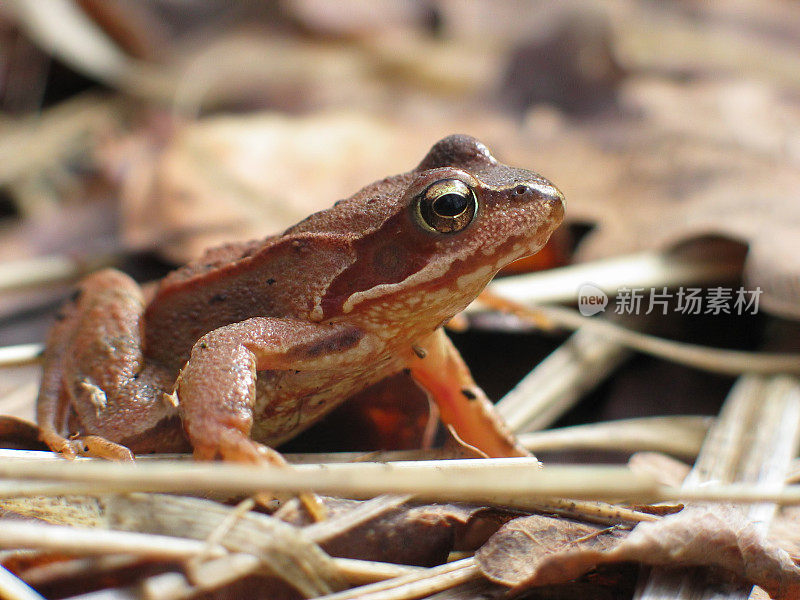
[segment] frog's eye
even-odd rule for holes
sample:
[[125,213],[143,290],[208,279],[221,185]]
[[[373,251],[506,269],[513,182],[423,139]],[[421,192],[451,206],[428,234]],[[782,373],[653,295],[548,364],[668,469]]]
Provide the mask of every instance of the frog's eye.
[[440,233],[451,233],[460,231],[472,222],[477,212],[477,200],[472,189],[460,180],[456,179],[439,180],[432,184],[418,197],[417,208],[419,217],[425,226]]

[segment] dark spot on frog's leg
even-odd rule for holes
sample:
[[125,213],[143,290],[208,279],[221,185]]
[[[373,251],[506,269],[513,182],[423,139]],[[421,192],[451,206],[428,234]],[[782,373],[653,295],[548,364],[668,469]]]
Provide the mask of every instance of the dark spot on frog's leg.
[[292,353],[298,356],[310,358],[343,351],[353,347],[364,337],[364,332],[356,328],[352,328],[335,332],[323,339],[314,343],[300,346],[295,349]]
[[478,397],[477,396],[471,389],[467,388],[462,388],[461,392],[463,396],[469,400],[474,400]]
[[228,299],[226,294],[218,293],[209,298],[209,304],[213,304],[221,302],[223,302]]
[[55,320],[61,322],[59,321],[63,321],[66,317],[66,313],[65,315],[63,312],[57,312],[54,317]]
[[82,295],[83,291],[82,289],[78,288],[72,292],[68,298],[68,301],[74,303],[78,301]]
[[274,278],[270,278],[266,280],[266,282],[268,285],[272,285],[277,282],[276,281]]

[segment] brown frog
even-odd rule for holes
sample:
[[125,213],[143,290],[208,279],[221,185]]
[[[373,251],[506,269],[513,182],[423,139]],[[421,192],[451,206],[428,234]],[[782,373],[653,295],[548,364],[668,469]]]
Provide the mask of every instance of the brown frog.
[[120,456],[128,452],[176,451],[192,446],[196,457],[257,461],[270,455],[266,445],[277,445],[305,429],[347,398],[386,377],[406,369],[437,403],[442,418],[465,441],[491,456],[525,455],[493,410],[441,326],[471,302],[503,265],[540,249],[564,216],[563,196],[556,187],[536,173],[500,164],[478,140],[461,134],[439,140],[415,170],[378,181],[272,238],[214,248],[199,260],[171,273],[151,290],[144,290],[123,273],[109,269],[87,277],[58,315],[44,354],[44,374],[37,408],[42,440],[52,449],[70,456],[84,451]]

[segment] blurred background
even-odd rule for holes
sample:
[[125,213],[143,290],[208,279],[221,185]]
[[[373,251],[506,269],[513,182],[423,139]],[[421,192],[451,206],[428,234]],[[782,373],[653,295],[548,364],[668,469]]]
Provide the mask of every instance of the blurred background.
[[[671,338],[729,348],[786,350],[799,347],[800,282],[800,5],[782,0],[657,1],[389,0],[238,0],[5,0],[0,6],[0,338],[0,345],[43,341],[53,310],[77,275],[100,265],[114,264],[143,281],[156,278],[216,243],[273,234],[376,179],[411,169],[438,138],[457,131],[477,136],[504,162],[536,170],[558,184],[567,197],[567,221],[546,250],[513,271],[545,269],[644,252],[669,252],[690,246],[702,256],[738,261],[730,284],[763,288],[758,315],[669,315],[646,327]],[[715,414],[733,379],[638,356],[560,420],[561,424],[625,416],[673,413]],[[563,340],[566,334],[534,335],[506,324],[502,333],[478,331],[453,334],[489,395],[497,399]],[[30,417],[38,371],[33,367],[3,377],[4,412]]]

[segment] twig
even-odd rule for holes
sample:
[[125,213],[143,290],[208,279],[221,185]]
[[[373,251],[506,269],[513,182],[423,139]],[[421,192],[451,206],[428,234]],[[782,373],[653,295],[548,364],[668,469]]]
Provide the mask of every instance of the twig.
[[578,402],[584,394],[595,387],[629,357],[630,353],[625,347],[594,331],[581,328],[540,363],[497,403],[496,408],[511,429],[517,433],[539,430],[548,427]]
[[21,345],[0,347],[0,367],[8,367],[21,366],[35,363],[40,361],[43,348],[42,344],[23,344]]
[[[662,252],[649,251],[640,253],[599,260],[528,274],[494,280],[487,289],[490,293],[525,304],[545,304],[567,302],[576,302],[579,286],[590,282],[611,296],[616,294],[619,288],[635,286],[644,288],[696,284],[734,279],[741,272],[742,261],[739,255],[721,255],[716,254],[681,257]],[[480,310],[480,306],[473,304],[466,310],[470,312]]]
[[76,149],[85,151],[87,133],[90,137],[114,128],[118,118],[115,114],[115,101],[89,94],[83,94],[48,109],[41,114],[17,120],[4,127],[0,141],[0,185],[6,185],[65,162],[67,157],[76,153]]
[[480,570],[476,564],[474,558],[467,558],[461,560],[431,568],[419,573],[415,573],[321,597],[319,600],[401,600],[426,596],[461,583],[480,577]]
[[542,316],[554,326],[577,330],[583,328],[597,333],[635,350],[681,364],[713,372],[732,375],[747,373],[776,374],[783,373],[800,373],[800,354],[751,352],[720,349],[673,341],[633,331],[607,321],[584,317],[574,310],[552,306],[532,309],[499,297],[484,293],[480,299],[490,302],[494,308],[503,308],[531,323],[538,324],[542,322]]
[[45,600],[42,596],[5,568],[0,565],[0,596],[5,600]]
[[208,549],[206,542],[169,536],[68,526],[8,521],[0,530],[0,546],[7,548],[26,548],[84,554],[96,554],[100,555],[108,553],[135,554],[163,560],[181,560],[208,551],[211,556],[218,557],[226,553],[225,549],[219,546]]
[[0,292],[15,291],[28,288],[72,281],[97,269],[115,264],[119,261],[120,254],[111,252],[94,256],[90,258],[80,259],[62,255],[54,255],[14,261],[6,261],[0,264]]
[[691,458],[695,457],[714,418],[699,416],[663,416],[626,419],[560,428],[521,434],[518,438],[522,445],[535,454],[542,452],[566,450],[603,450],[635,453],[645,451],[660,452],[684,458]]
[[[660,252],[646,252],[584,263],[541,272],[495,280],[487,288],[489,294],[506,298],[525,305],[576,301],[580,285],[590,282],[613,296],[621,286],[658,287],[681,285],[697,285],[734,278],[741,272],[742,260],[740,253],[726,251],[681,256]],[[545,429],[580,401],[586,392],[594,388],[630,356],[630,349],[606,332],[580,326],[573,335],[542,362],[497,404],[497,409],[515,433]],[[534,326],[547,325],[548,317],[542,312]],[[481,305],[480,300],[469,307],[469,311],[479,310]]]
[[7,0],[6,4],[33,40],[44,49],[77,69],[110,85],[142,97],[165,100],[171,97],[175,89],[174,77],[149,65],[126,56],[104,32],[98,27],[74,4],[65,0],[39,0],[33,3],[22,0]]
[[[800,503],[800,486],[789,486],[777,491],[763,491],[748,485],[715,485],[696,490],[684,490],[660,485],[652,478],[635,474],[625,467],[605,466],[552,466],[542,469],[535,460],[524,458],[507,459],[478,459],[429,464],[422,462],[388,464],[372,463],[305,465],[278,468],[219,463],[197,464],[159,462],[130,464],[95,461],[9,461],[0,463],[0,476],[17,479],[93,483],[97,494],[120,488],[130,489],[137,485],[139,491],[208,492],[232,492],[248,494],[264,490],[287,492],[307,490],[351,497],[371,497],[381,494],[412,494],[420,498],[448,501],[471,501],[522,507],[554,497],[611,500],[623,497],[634,502],[690,500],[754,502]],[[13,490],[6,489],[6,497],[14,497]]]

